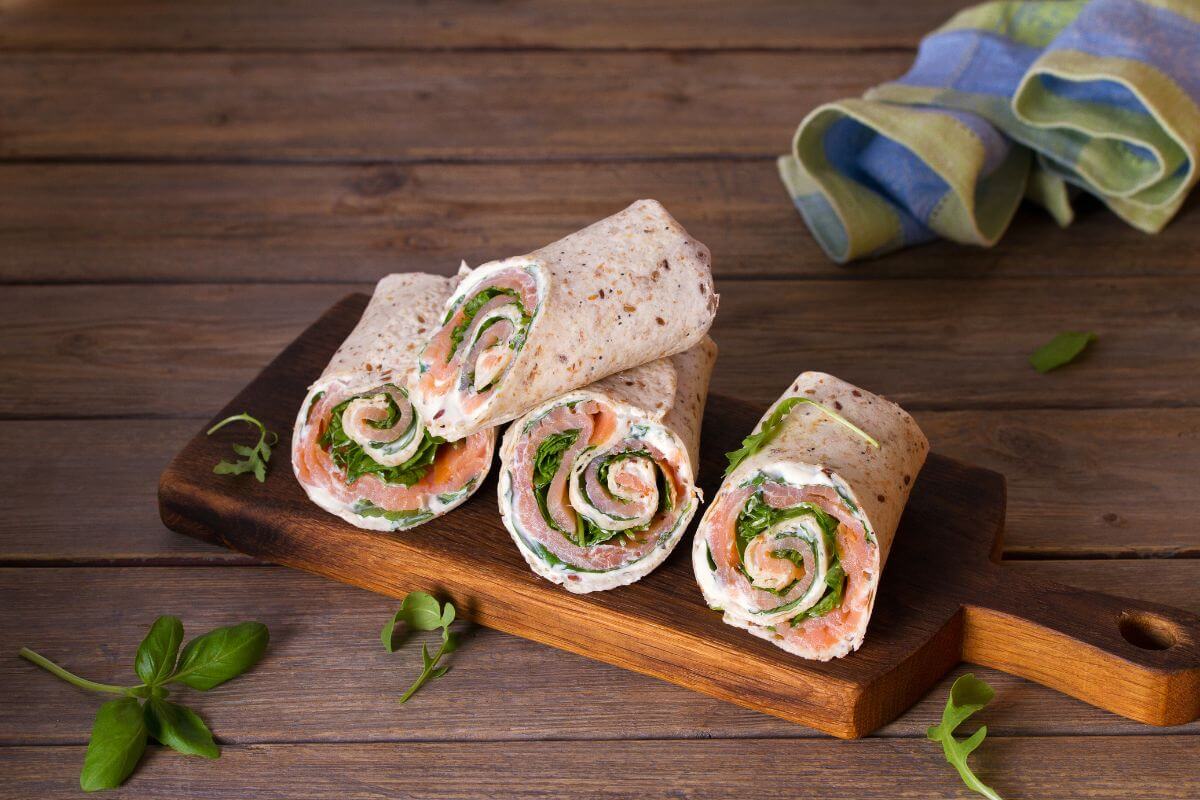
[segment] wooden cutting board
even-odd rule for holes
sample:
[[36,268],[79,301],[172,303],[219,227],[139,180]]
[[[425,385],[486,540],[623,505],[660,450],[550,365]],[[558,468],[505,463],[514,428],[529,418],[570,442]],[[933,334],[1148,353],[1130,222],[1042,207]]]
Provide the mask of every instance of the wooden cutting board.
[[[261,558],[396,597],[419,588],[453,600],[461,614],[482,624],[649,675],[846,738],[862,736],[901,714],[961,659],[1020,675],[1133,719],[1159,725],[1181,724],[1200,716],[1200,617],[1172,608],[1021,578],[997,565],[1006,503],[1002,475],[932,454],[917,481],[888,562],[864,646],[851,656],[827,663],[807,662],[728,625],[705,605],[690,570],[690,532],[663,566],[637,584],[608,592],[576,596],[531,574],[501,523],[497,511],[495,470],[473,498],[450,515],[399,535],[360,530],[311,505],[291,472],[289,457],[291,426],[306,390],[359,319],[369,298],[355,294],[339,302],[298,338],[213,420],[247,410],[281,436],[266,482],[214,474],[211,467],[231,454],[230,442],[251,442],[248,430],[230,428],[208,438],[202,428],[162,474],[159,492],[161,516],[169,528]],[[734,398],[710,396],[703,429],[700,483],[710,498],[717,490],[727,451],[736,448],[764,411]]]

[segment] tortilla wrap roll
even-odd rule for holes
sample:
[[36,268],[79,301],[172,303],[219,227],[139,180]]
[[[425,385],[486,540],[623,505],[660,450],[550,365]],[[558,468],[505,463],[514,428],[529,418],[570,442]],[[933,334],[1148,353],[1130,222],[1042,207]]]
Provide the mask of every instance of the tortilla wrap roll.
[[698,343],[712,324],[718,300],[713,288],[708,248],[689,236],[656,200],[640,200],[618,213],[532,253],[485,264],[468,273],[453,295],[421,354],[413,399],[433,434],[451,441],[514,419],[549,400],[618,372],[683,351]]
[[731,469],[699,524],[693,543],[693,569],[708,606],[724,612],[724,620],[801,657],[823,661],[844,656],[862,645],[882,571],[910,490],[928,454],[928,442],[916,423],[900,406],[827,374],[807,371],[774,403],[739,450],[729,454]]
[[708,337],[685,352],[613,375],[539,406],[510,426],[502,443],[498,497],[502,520],[534,573],[575,593],[607,590],[639,580],[663,562],[681,538],[702,499],[695,483],[700,427],[717,347]]
[[300,409],[292,438],[292,461],[295,475],[313,503],[360,528],[393,531],[408,529],[449,511],[467,499],[480,486],[490,467],[495,441],[495,429],[486,429],[451,445],[430,433],[408,398],[418,349],[436,322],[458,279],[411,272],[386,276],[380,281],[362,317],[308,393]]

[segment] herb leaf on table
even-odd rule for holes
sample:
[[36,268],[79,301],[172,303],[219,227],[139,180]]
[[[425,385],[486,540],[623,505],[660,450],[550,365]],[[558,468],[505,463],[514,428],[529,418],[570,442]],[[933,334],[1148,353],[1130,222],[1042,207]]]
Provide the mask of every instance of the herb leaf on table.
[[957,771],[967,787],[990,800],[1003,800],[998,794],[975,776],[966,759],[983,741],[987,734],[987,726],[982,726],[965,740],[957,740],[953,734],[959,725],[990,702],[994,696],[994,690],[985,682],[968,673],[958,678],[952,686],[946,707],[943,712],[941,724],[927,729],[927,739],[941,742],[946,759]]
[[1072,362],[1084,351],[1087,346],[1099,338],[1095,333],[1087,332],[1065,332],[1057,335],[1049,342],[1036,350],[1030,357],[1030,363],[1039,372],[1043,374]]
[[204,691],[247,671],[264,655],[269,636],[267,627],[254,621],[217,629],[191,640],[179,655],[184,629],[178,617],[163,616],[156,619],[135,653],[134,670],[143,683],[127,686],[99,683],[79,677],[26,647],[20,650],[20,656],[75,686],[88,690],[122,696],[102,705],[96,716],[80,776],[80,787],[87,792],[118,787],[132,773],[143,753],[149,736],[182,754],[215,759],[221,755],[208,727],[196,713],[185,706],[164,700],[170,693],[166,684],[182,684]]
[[260,483],[265,481],[267,465],[271,456],[271,447],[278,442],[278,435],[267,430],[263,423],[246,412],[222,420],[209,429],[206,435],[210,435],[229,424],[240,421],[250,424],[258,428],[260,434],[257,444],[253,447],[236,444],[232,445],[233,451],[243,458],[235,462],[222,460],[213,469],[213,473],[236,475],[252,472]]
[[399,699],[401,703],[407,702],[427,681],[441,677],[449,671],[450,666],[438,666],[441,658],[457,649],[457,637],[449,630],[456,617],[456,609],[452,603],[441,604],[432,596],[424,592],[416,591],[405,596],[400,608],[382,628],[380,637],[384,647],[389,653],[394,652],[398,644],[397,623],[403,623],[409,631],[431,631],[441,629],[442,645],[432,657],[426,644],[422,643],[422,671],[416,680]]

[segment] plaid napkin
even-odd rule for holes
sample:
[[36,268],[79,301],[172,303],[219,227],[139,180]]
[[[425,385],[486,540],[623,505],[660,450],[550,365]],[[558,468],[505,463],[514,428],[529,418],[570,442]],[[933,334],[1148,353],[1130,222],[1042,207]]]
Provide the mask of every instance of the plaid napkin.
[[1099,196],[1122,220],[1148,233],[1158,232],[1174,216],[1198,178],[1200,155],[1200,0],[1003,0],[966,9],[922,41],[915,63],[901,79],[870,89],[863,98],[825,104],[807,115],[795,134],[792,153],[778,159],[779,171],[800,212],[827,254],[837,263],[877,255],[939,237],[985,246],[993,245],[1004,232],[1023,196],[1043,205],[1065,227],[1072,219],[1072,186]]

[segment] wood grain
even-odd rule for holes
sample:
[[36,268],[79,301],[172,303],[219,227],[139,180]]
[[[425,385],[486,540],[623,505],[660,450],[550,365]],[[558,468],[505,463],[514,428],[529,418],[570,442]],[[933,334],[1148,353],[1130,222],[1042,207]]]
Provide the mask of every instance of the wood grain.
[[[918,411],[920,425],[940,452],[1004,473],[1009,486],[1004,548],[1005,556],[1025,558],[1070,557],[1200,556],[1200,546],[1188,525],[1162,525],[1163,519],[1188,519],[1193,510],[1194,472],[1190,464],[1200,437],[1199,409],[1114,410]],[[158,521],[154,489],[161,469],[198,426],[198,421],[122,420],[0,421],[0,438],[16,452],[40,452],[36,465],[13,459],[0,460],[0,484],[10,488],[0,499],[0,563],[204,563],[245,560],[241,555],[168,532]],[[289,469],[279,460],[272,469]],[[58,502],[69,495],[72,504]]]
[[[696,597],[686,549],[676,551],[651,575],[619,591],[572,595],[533,577],[497,520],[488,482],[461,508],[399,537],[360,530],[315,510],[292,477],[276,471],[266,483],[217,480],[210,470],[223,448],[218,438],[205,436],[202,428],[165,470],[159,485],[160,510],[167,527],[259,557],[396,597],[432,580],[481,624],[595,658],[847,738],[862,736],[899,715],[961,658],[1036,680],[1124,716],[1158,725],[1181,724],[1200,716],[1200,617],[1173,608],[1011,577],[989,560],[999,552],[1006,496],[1002,476],[931,454],[914,487],[890,557],[866,644],[851,657],[823,663],[803,661],[721,623]],[[357,322],[368,297],[354,294],[330,308],[216,416],[216,420],[250,406],[267,427],[283,431],[311,382]],[[707,403],[699,482],[708,496],[715,494],[724,458],[761,415],[755,406],[714,394]]]
[[5,98],[5,126],[0,132],[0,158],[243,159],[360,161],[446,159],[589,159],[717,156],[773,158],[788,148],[793,131],[806,111],[821,102],[852,95],[903,72],[912,54],[880,52],[867,61],[846,53],[571,53],[520,51],[472,54],[469,60],[456,53],[136,54],[12,53],[0,61],[0,95]]
[[[121,682],[132,677],[132,656],[149,623],[160,613],[177,613],[191,634],[252,617],[267,624],[273,637],[268,656],[254,671],[208,694],[181,690],[181,701],[199,710],[224,743],[452,740],[735,738],[805,738],[819,735],[813,730],[593,660],[485,628],[469,629],[446,680],[429,685],[405,707],[395,704],[419,665],[420,638],[390,656],[379,645],[378,630],[396,607],[389,598],[281,567],[0,569],[0,640],[9,651],[26,645],[95,680]],[[952,679],[968,670],[988,681],[998,692],[984,719],[993,735],[1107,735],[1200,733],[1200,722],[1176,728],[1152,728],[1087,705],[1045,687],[993,670],[962,664],[934,686],[919,702],[875,735],[920,738],[928,726],[938,723]],[[97,702],[20,659],[0,658],[0,695],[7,711],[0,718],[0,747],[22,744],[85,744]],[[1200,611],[1200,560],[1013,563],[1004,567],[1014,577],[1036,577]]]
[[716,276],[839,279],[916,277],[971,278],[1132,275],[1178,277],[1200,275],[1200,261],[1189,256],[1200,246],[1199,203],[1192,202],[1166,232],[1151,238],[1121,223],[1095,202],[1081,201],[1077,224],[1062,230],[1038,210],[1024,209],[999,247],[987,251],[942,242],[841,268],[826,259],[788,200],[771,161],[649,161],[607,163],[336,165],[0,164],[0,282],[240,282],[371,281],[390,271],[413,270],[451,274],[463,258],[471,265],[537,248],[609,214],[638,197],[658,197],[713,253]]
[[45,0],[35,3],[11,3],[3,9],[0,49],[199,49],[250,50],[512,48],[620,49],[763,48],[860,48],[909,47],[963,5],[957,0],[917,0],[899,6],[886,0],[867,0],[852,6],[832,0],[813,0],[800,4],[786,0],[756,0],[731,5],[717,0],[663,0],[653,3],[625,0],[605,3],[602,8],[585,3],[548,1],[479,3],[462,0],[435,3],[349,0],[330,5],[309,0],[249,4],[235,0],[189,0],[164,6],[151,0],[109,0],[101,4],[84,0]]
[[[716,366],[711,389],[763,405],[777,397],[782,386],[804,369],[820,369],[888,396],[912,410],[1163,407],[1196,406],[1200,401],[1200,376],[1190,355],[1200,348],[1200,282],[1192,277],[973,281],[718,281],[722,302],[712,334],[724,352]],[[370,290],[366,285],[226,285],[129,287],[123,286],[17,286],[0,293],[0,383],[21,387],[19,392],[0,395],[0,417],[65,417],[88,415],[200,416],[210,414],[333,301],[351,290]],[[1075,364],[1048,375],[1037,374],[1028,364],[1028,354],[1062,330],[1095,330],[1101,339]]]
[[[720,799],[738,796],[792,800],[798,784],[815,797],[897,798],[970,797],[936,745],[920,740],[845,743],[820,740],[786,743],[786,770],[781,771],[781,743],[771,740],[677,741],[442,743],[258,746],[226,747],[220,762],[204,762],[154,750],[116,797],[167,796],[185,786],[189,797],[242,799],[248,796],[298,796],[347,800],[376,800],[380,797],[521,798],[571,797],[622,800],[630,797]],[[1200,737],[1092,737],[1016,738],[990,737],[972,758],[982,778],[1006,797],[1036,797],[1042,800],[1127,799],[1131,765],[1138,765],[1137,797],[1146,800],[1175,800],[1200,794]],[[10,778],[0,789],[0,799],[75,797],[83,747],[0,748],[0,769]]]

